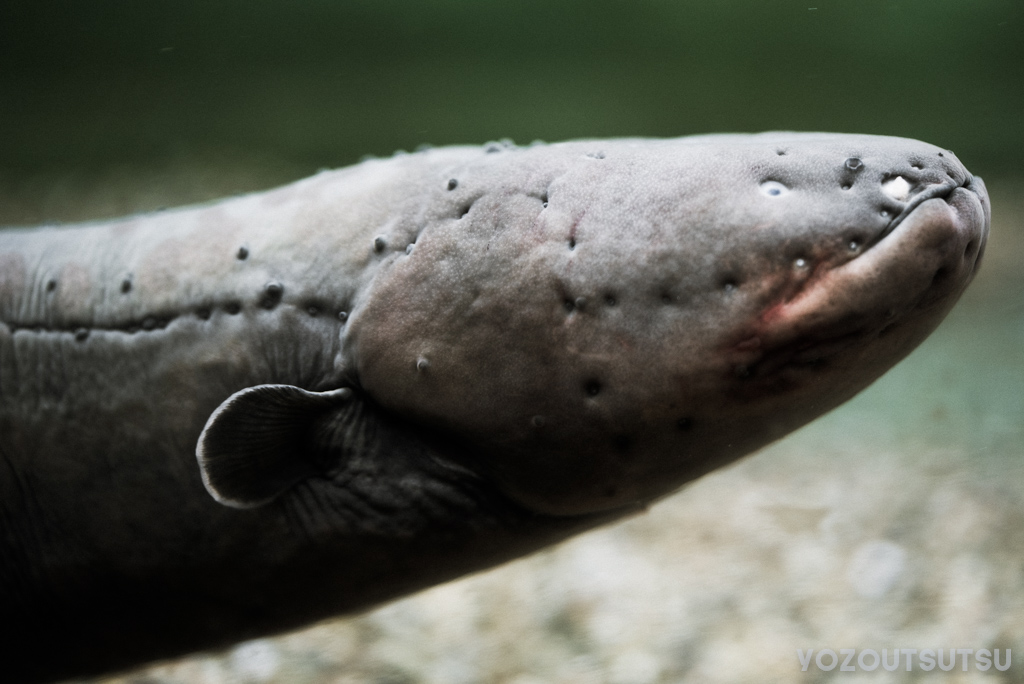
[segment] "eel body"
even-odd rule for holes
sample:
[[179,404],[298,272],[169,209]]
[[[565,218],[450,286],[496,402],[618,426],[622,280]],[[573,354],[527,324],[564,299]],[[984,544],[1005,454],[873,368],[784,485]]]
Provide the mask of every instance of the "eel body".
[[972,278],[980,262],[991,216],[985,187],[950,152],[918,141],[875,136],[775,133],[657,140],[584,141],[549,145],[440,148],[323,173],[281,188],[210,204],[90,224],[0,231],[0,645],[5,681],[37,682],[98,673],[289,629],[367,607],[518,556],[636,511],[701,475],[784,435],[850,398],[906,355],[937,326]]

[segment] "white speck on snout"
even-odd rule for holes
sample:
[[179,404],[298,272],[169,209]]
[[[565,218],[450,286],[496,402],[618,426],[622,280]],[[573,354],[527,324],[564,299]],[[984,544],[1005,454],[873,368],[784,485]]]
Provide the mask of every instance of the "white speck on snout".
[[884,540],[874,540],[862,544],[854,553],[847,570],[847,578],[858,595],[867,598],[878,598],[886,594],[895,584],[903,573],[906,563],[906,552],[900,545]]
[[790,191],[788,187],[777,181],[766,181],[760,184],[760,188],[761,192],[766,195],[772,197],[776,197],[784,195]]
[[897,176],[881,184],[883,193],[895,200],[900,201],[906,200],[910,193],[911,185],[901,176]]

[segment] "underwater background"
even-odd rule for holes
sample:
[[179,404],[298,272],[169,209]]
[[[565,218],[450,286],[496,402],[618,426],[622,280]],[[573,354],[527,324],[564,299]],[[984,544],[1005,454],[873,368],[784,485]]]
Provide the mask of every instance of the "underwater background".
[[[1024,4],[1016,0],[516,0],[285,0],[32,2],[0,1],[0,226],[105,218],[268,188],[309,174],[420,145],[631,136],[660,136],[787,129],[887,134],[918,138],[950,149],[988,184],[994,209],[992,232],[981,273],[940,329],[906,360],[856,399],[765,450],[695,482],[640,516],[499,568],[430,590],[361,616],[95,681],[123,683],[617,684],[771,682],[1024,682]],[[896,649],[1011,649],[1010,669],[886,670],[802,668],[797,650]]]

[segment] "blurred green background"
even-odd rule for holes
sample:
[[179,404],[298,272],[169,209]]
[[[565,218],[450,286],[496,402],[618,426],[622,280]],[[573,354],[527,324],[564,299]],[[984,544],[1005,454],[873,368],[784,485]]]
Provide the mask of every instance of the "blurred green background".
[[0,13],[0,169],[21,174],[124,164],[146,166],[197,156],[260,157],[294,165],[298,173],[351,163],[368,153],[383,155],[420,145],[479,142],[508,136],[520,142],[600,136],[672,136],[706,132],[784,129],[879,133],[919,138],[954,150],[969,167],[983,173],[1020,173],[1024,103],[1024,4],[1016,0],[525,0],[330,0],[116,1],[62,2],[3,0]]

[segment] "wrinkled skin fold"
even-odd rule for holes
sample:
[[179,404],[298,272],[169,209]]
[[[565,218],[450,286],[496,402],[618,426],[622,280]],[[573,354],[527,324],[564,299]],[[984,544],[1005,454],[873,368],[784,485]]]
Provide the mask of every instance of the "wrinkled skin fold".
[[441,148],[323,173],[282,188],[207,205],[71,227],[0,230],[0,614],[6,676],[28,683],[88,675],[295,628],[325,617],[358,610],[513,558],[637,511],[689,481],[789,433],[856,394],[921,343],[951,308],[978,269],[991,218],[985,186],[944,149],[912,140],[874,136],[774,133],[656,140],[601,140],[546,145]]

